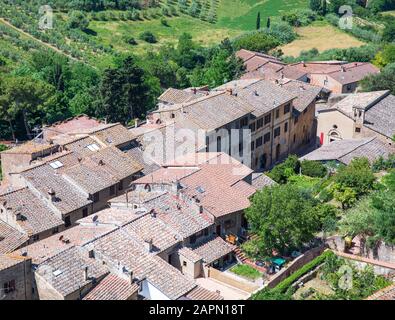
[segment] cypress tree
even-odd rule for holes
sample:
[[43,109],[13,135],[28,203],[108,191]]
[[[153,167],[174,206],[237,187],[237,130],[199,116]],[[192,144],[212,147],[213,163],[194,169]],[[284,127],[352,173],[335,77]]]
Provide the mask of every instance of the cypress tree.
[[261,27],[261,19],[260,12],[258,12],[257,17],[256,24],[256,28],[258,31]]

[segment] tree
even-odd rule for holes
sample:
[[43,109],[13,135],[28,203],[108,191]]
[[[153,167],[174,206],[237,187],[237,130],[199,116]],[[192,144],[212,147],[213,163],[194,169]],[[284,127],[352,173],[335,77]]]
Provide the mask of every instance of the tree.
[[130,56],[123,60],[117,68],[105,70],[100,88],[100,99],[97,103],[97,111],[98,116],[105,117],[112,122],[118,122],[127,123],[131,120],[137,117],[142,117],[150,106],[149,100],[150,98],[150,86],[147,84],[144,70],[137,65],[135,59]]
[[270,17],[268,17],[267,22],[267,29],[270,29],[271,24],[271,20]]
[[395,63],[395,44],[388,44],[384,46],[384,47],[381,51],[377,53],[373,61],[374,64],[381,68],[382,68],[388,65],[388,64]]
[[395,22],[391,22],[386,24],[384,29],[383,32],[382,36],[382,40],[386,42],[391,42],[395,41]]
[[[343,192],[346,188],[350,188],[355,191],[357,197],[367,193],[373,189],[373,185],[375,181],[375,177],[372,170],[371,171],[369,160],[366,158],[354,158],[348,166],[341,167],[335,177],[335,181],[339,184]],[[350,193],[348,190],[347,192],[348,196]]]
[[311,10],[312,10],[316,12],[318,12],[321,8],[321,0],[310,0],[309,5]]
[[243,35],[235,39],[234,44],[236,50],[243,49],[260,52],[264,53],[268,53],[272,49],[276,47],[281,44],[280,41],[273,36],[272,35],[268,35],[260,31],[252,33]]
[[362,91],[366,92],[384,90],[390,90],[392,94],[395,94],[395,63],[389,64],[378,74],[368,76],[364,79],[361,82]]
[[155,36],[152,32],[148,31],[144,31],[139,35],[139,39],[145,41],[149,43],[156,43],[157,41],[156,37]]
[[257,13],[256,26],[256,28],[258,31],[261,27],[261,19],[260,12]]
[[72,11],[70,14],[69,18],[68,23],[69,28],[73,29],[77,29],[84,30],[88,29],[89,23],[89,19],[87,18],[87,14],[81,11]]
[[12,122],[17,120],[19,117],[22,119],[25,131],[27,137],[32,138],[31,130],[34,125],[41,124],[45,121],[46,113],[49,108],[55,108],[56,100],[53,87],[41,81],[38,81],[29,77],[8,77],[5,81],[1,83],[2,87],[0,90],[0,102],[1,112],[9,122],[12,128]]
[[327,174],[327,170],[325,166],[321,163],[318,161],[302,160],[301,165],[302,174],[312,177],[318,177],[322,178]]
[[324,17],[327,13],[327,0],[322,0],[322,14]]
[[251,231],[259,236],[261,241],[258,242],[259,251],[262,255],[271,256],[274,249],[282,254],[288,253],[314,238],[314,234],[319,227],[319,220],[316,215],[312,214],[314,201],[309,195],[297,188],[291,185],[278,185],[270,188],[266,188],[253,196],[251,207],[245,210],[246,217],[251,226]]

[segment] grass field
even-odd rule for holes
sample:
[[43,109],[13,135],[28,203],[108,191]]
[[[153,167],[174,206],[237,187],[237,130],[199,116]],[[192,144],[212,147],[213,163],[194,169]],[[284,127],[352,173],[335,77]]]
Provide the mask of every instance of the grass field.
[[[255,30],[257,13],[261,12],[262,25],[265,25],[267,17],[276,17],[287,11],[294,9],[307,7],[308,0],[265,0],[261,1],[247,0],[219,0],[217,10],[217,22],[214,24],[183,14],[175,17],[167,17],[168,27],[161,24],[160,19],[154,19],[138,21],[91,21],[90,28],[98,34],[92,36],[97,41],[108,45],[112,45],[116,50],[127,52],[133,52],[140,54],[150,49],[154,49],[159,46],[165,43],[175,43],[180,35],[184,32],[190,33],[195,41],[203,45],[210,45],[219,42],[227,37],[232,38],[246,31],[251,31]],[[158,43],[154,44],[150,44],[138,40],[138,35],[144,31],[151,31],[158,38]],[[132,36],[137,39],[138,45],[133,47],[124,41],[125,36]]]
[[221,27],[246,31],[255,29],[257,13],[261,13],[262,22],[265,23],[267,17],[275,17],[280,15],[293,9],[306,8],[308,7],[308,0],[265,0],[261,1],[251,0],[220,0],[218,8],[218,20],[217,25]]
[[364,45],[365,43],[342,31],[332,26],[325,22],[316,22],[311,25],[306,27],[297,28],[297,32],[300,38],[282,47],[281,48],[286,56],[297,56],[302,52],[300,51],[309,50],[315,48],[321,52],[333,48],[341,48],[339,49],[354,47],[358,47]]

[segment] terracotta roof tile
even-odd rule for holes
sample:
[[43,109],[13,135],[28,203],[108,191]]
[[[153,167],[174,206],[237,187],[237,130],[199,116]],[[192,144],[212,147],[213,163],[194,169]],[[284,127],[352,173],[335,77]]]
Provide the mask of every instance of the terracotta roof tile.
[[129,281],[119,277],[119,276],[113,274],[109,274],[92,290],[82,299],[85,300],[102,300],[100,301],[109,300],[129,300],[139,289],[139,285],[134,283],[132,285]]

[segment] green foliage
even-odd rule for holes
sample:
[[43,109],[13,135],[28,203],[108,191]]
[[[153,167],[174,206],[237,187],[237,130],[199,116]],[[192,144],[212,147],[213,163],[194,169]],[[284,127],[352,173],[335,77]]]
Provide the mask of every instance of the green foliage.
[[70,14],[69,18],[68,23],[69,28],[74,29],[86,30],[88,28],[89,24],[89,20],[87,17],[86,13],[84,13],[80,11],[72,11]]
[[389,44],[384,46],[384,47],[381,51],[377,53],[372,62],[379,67],[382,68],[388,65],[388,64],[395,63],[395,44]]
[[258,30],[260,30],[261,26],[261,17],[260,12],[257,13],[256,28]]
[[254,280],[260,277],[261,277],[261,273],[255,269],[248,265],[242,264],[243,265],[239,264],[230,269],[230,271],[240,276],[248,278],[252,280]]
[[368,76],[361,81],[361,86],[363,91],[366,92],[384,90],[390,90],[392,94],[395,94],[395,63],[391,63],[381,70],[382,71],[378,74]]
[[287,22],[288,23],[292,26],[297,27],[306,26],[310,24],[318,19],[318,16],[316,12],[312,10],[308,9],[297,9],[284,14],[282,17],[282,20]]
[[248,33],[239,37],[234,40],[234,46],[236,50],[243,49],[260,52],[264,53],[268,53],[272,49],[280,45],[280,41],[271,35],[266,34],[264,31],[260,31],[256,32]]
[[157,41],[156,37],[155,36],[152,32],[148,31],[144,31],[139,35],[139,39],[145,41],[149,43],[156,43]]
[[291,155],[282,163],[274,167],[271,172],[268,173],[268,176],[278,183],[283,184],[287,183],[289,177],[300,172],[300,162],[297,156],[293,155]]
[[309,3],[310,9],[314,11],[319,12],[321,9],[321,0],[310,0]]
[[373,189],[373,185],[375,181],[374,175],[370,167],[370,164],[367,158],[357,158],[352,160],[348,166],[341,167],[338,171],[336,175],[335,180],[339,185],[340,189],[343,191],[347,189],[347,195],[351,192],[347,188],[351,189],[355,192],[356,196],[360,196],[367,193]]
[[325,251],[324,253],[312,260],[296,271],[293,274],[282,281],[273,289],[268,289],[266,288],[252,295],[251,300],[292,300],[292,295],[290,289],[291,285],[301,277],[315,268],[325,262],[328,257],[334,256],[333,251]]
[[372,164],[372,170],[375,172],[384,171],[382,170],[387,170],[395,168],[395,154],[392,154],[391,156],[390,154],[386,160],[383,156],[381,156]]
[[327,174],[327,170],[326,168],[321,162],[317,161],[304,160],[301,162],[301,166],[302,174],[312,177],[318,177],[323,178]]
[[266,188],[260,192],[256,193],[252,199],[252,205],[245,212],[246,217],[251,226],[251,231],[259,236],[260,240],[257,244],[259,253],[268,256],[272,255],[272,250],[276,250],[283,253],[299,248],[303,244],[313,239],[314,233],[319,227],[319,220],[313,212],[315,202],[309,194],[291,185],[277,185],[270,188]]
[[100,87],[100,98],[96,110],[98,117],[105,117],[111,122],[119,122],[126,123],[135,118],[141,118],[146,112],[146,108],[149,104],[149,98],[152,87],[147,83],[147,79],[144,70],[136,64],[135,58],[130,56],[121,61],[118,67],[105,70]]

